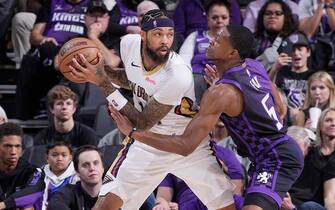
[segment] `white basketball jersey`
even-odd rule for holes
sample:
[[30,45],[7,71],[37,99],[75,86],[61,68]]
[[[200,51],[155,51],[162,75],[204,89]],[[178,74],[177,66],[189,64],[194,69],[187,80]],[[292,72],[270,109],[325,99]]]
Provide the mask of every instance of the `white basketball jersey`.
[[191,109],[195,100],[193,75],[190,67],[186,65],[180,56],[176,53],[171,51],[168,60],[159,68],[150,72],[146,72],[142,63],[141,52],[141,39],[140,35],[134,34],[130,34],[123,37],[121,41],[121,58],[125,66],[125,69],[128,79],[131,83],[131,87],[133,94],[134,105],[138,111],[142,111],[151,96],[160,103],[168,105],[173,105],[174,107],[162,120],[151,128],[150,131],[157,133],[170,135],[173,134],[182,134],[186,126],[191,119],[190,115],[194,114]]

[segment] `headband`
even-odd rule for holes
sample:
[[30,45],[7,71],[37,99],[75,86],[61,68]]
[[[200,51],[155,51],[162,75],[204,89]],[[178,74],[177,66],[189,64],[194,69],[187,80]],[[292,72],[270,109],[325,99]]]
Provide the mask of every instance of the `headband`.
[[158,19],[151,20],[147,22],[145,22],[143,23],[141,29],[144,31],[148,31],[158,27],[174,27],[174,21],[172,19],[166,18],[160,18]]

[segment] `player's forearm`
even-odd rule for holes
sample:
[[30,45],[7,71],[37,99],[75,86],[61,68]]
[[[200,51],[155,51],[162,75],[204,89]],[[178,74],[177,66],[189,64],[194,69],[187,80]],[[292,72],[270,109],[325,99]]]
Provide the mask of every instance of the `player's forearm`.
[[128,89],[130,89],[130,84],[128,79],[124,70],[117,70],[110,66],[105,66],[105,71],[108,76],[109,77],[111,82],[118,85],[123,88]]
[[172,153],[175,153],[184,156],[186,156],[192,152],[195,148],[194,149],[190,146],[192,145],[187,145],[185,141],[179,136],[171,136],[158,134],[145,131],[137,131],[133,133],[132,137],[141,142],[151,146],[157,149]]

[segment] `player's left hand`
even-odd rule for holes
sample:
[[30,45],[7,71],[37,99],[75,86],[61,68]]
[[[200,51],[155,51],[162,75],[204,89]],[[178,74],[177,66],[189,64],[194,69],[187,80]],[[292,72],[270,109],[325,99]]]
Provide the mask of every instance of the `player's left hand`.
[[212,65],[212,66],[208,64],[207,63],[204,69],[205,73],[204,79],[205,77],[206,82],[211,86],[215,84],[219,79],[219,74],[215,65]]
[[178,203],[174,202],[169,202],[169,204],[170,210],[178,210],[179,208]]
[[117,110],[111,105],[108,106],[112,117],[116,123],[118,128],[119,129],[121,133],[128,136],[132,130],[133,129],[133,125],[132,124],[128,119],[128,118],[124,116]]
[[91,82],[92,83],[98,85],[102,83],[105,79],[107,77],[108,77],[104,70],[104,63],[103,58],[101,53],[98,53],[98,58],[100,62],[98,64],[94,65],[90,64],[84,56],[83,54],[79,54],[77,57],[72,59],[72,63],[68,66],[70,67],[72,76],[73,76],[83,81]]

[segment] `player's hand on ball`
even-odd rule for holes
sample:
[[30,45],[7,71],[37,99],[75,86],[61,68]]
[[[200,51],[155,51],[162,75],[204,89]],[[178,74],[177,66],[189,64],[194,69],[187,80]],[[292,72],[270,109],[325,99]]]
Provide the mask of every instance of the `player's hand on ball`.
[[78,54],[74,59],[73,57],[72,62],[69,67],[71,70],[71,74],[78,79],[93,83],[97,85],[101,84],[107,76],[104,70],[104,62],[101,53],[98,53],[98,57],[99,63],[94,65],[90,64],[84,56],[83,54]]

